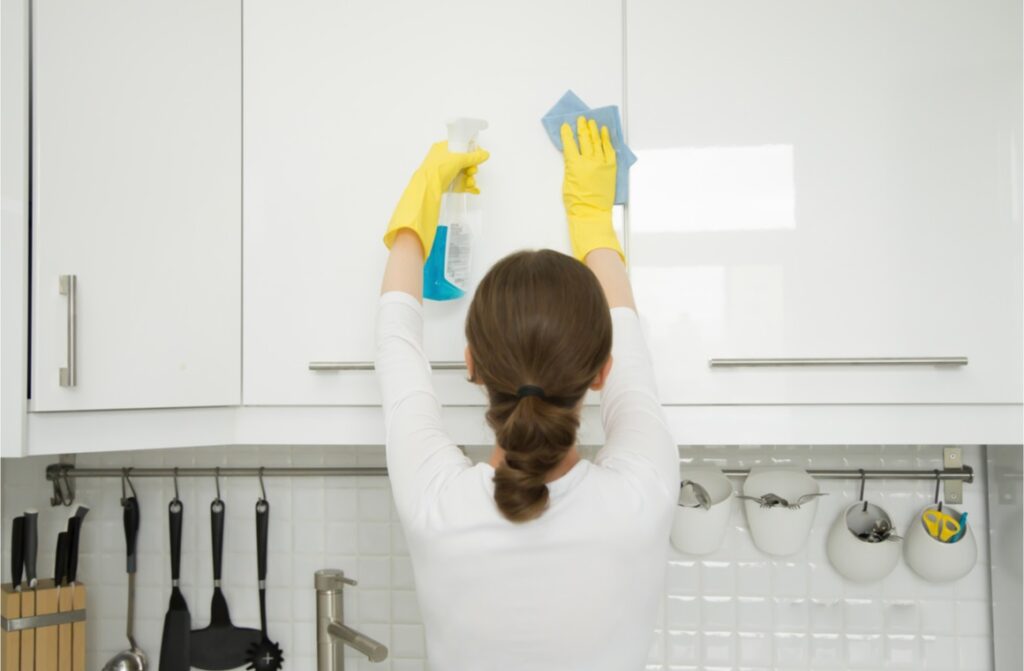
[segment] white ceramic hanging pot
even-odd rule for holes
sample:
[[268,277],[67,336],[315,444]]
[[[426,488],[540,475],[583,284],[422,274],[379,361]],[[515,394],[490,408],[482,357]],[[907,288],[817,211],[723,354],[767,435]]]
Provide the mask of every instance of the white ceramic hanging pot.
[[746,478],[743,488],[744,497],[760,498],[770,494],[780,497],[796,507],[777,506],[766,506],[748,499],[744,499],[744,508],[752,540],[757,548],[766,554],[776,556],[787,556],[797,553],[804,547],[813,523],[820,493],[820,485],[803,470],[795,469],[760,470]]
[[[679,501],[676,510],[671,536],[672,543],[676,549],[685,554],[696,555],[710,554],[719,548],[724,538],[732,508],[733,490],[731,483],[720,469],[711,467],[684,468]],[[701,493],[707,497],[701,506]]]
[[894,534],[877,533],[879,529],[893,531],[894,525],[890,515],[880,507],[864,501],[859,501],[841,511],[831,528],[826,543],[826,551],[830,562],[838,573],[848,580],[860,583],[868,583],[880,580],[892,572],[899,560],[901,552],[901,539]]
[[[938,511],[938,504],[928,505],[912,518],[904,542],[904,553],[907,564],[914,572],[926,581],[937,583],[957,580],[967,575],[973,567],[977,558],[977,546],[970,522],[965,522],[966,529],[956,542],[944,542],[930,534],[922,518],[929,511]],[[955,519],[960,519],[960,511],[948,506],[942,506],[942,512]]]

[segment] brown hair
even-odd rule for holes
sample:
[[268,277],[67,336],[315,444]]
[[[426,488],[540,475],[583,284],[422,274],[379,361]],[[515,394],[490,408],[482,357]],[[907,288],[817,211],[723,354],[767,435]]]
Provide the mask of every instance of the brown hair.
[[[494,265],[479,284],[467,315],[466,336],[474,364],[474,381],[484,384],[491,402],[485,418],[495,433],[498,445],[505,450],[505,460],[494,473],[495,500],[504,517],[516,523],[538,518],[548,505],[547,473],[563,459],[575,442],[581,401],[610,355],[612,340],[610,312],[603,290],[592,271],[574,258],[549,250],[519,252],[509,255]],[[525,385],[540,387],[544,395],[517,395],[518,390]]]

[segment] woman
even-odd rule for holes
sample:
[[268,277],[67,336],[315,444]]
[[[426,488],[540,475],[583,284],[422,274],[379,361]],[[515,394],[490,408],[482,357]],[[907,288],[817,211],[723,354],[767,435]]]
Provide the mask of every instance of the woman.
[[[615,183],[615,155],[606,129],[580,117],[577,124],[578,146],[569,125],[562,126],[565,166],[563,193],[575,259],[552,251],[520,252],[498,262],[481,281],[468,312],[466,361],[470,379],[485,387],[490,402],[486,417],[498,441],[489,462],[473,465],[445,433],[422,343],[422,266],[434,236],[442,193],[458,178],[457,188],[474,192],[476,166],[488,158],[486,151],[450,154],[445,143],[435,144],[403,194],[384,240],[390,248],[378,313],[376,365],[381,386],[386,427],[387,462],[395,501],[409,547],[425,629],[429,665],[434,671],[549,670],[625,671],[644,668],[663,591],[670,525],[678,489],[678,454],[661,409],[612,217]],[[592,463],[579,457],[575,443],[581,405],[588,389],[602,390],[601,410],[606,442]]]

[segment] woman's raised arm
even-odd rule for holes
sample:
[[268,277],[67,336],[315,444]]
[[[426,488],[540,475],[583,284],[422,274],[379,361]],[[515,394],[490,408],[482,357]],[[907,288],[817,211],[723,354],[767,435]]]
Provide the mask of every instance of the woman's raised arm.
[[565,172],[563,184],[563,196],[573,252],[576,257],[587,264],[599,279],[610,307],[627,307],[636,309],[624,262],[624,255],[612,225],[612,213],[616,184],[616,157],[607,126],[598,130],[596,122],[581,116],[577,120],[578,145],[569,123],[561,126]]
[[447,142],[438,142],[433,145],[419,168],[415,171],[397,205],[384,238],[384,243],[391,251],[385,271],[381,292],[402,291],[422,302],[422,272],[426,255],[432,247],[440,212],[442,195],[458,177],[455,191],[479,193],[475,183],[476,166],[487,160],[490,154],[480,149],[465,153],[453,153],[448,150]]

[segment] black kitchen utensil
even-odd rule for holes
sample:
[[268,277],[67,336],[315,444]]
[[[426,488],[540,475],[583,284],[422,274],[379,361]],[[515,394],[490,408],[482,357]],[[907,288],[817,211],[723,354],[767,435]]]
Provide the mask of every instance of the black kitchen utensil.
[[54,580],[56,587],[63,585],[67,575],[68,561],[68,550],[69,548],[67,532],[59,532],[58,535],[55,553]]
[[66,565],[66,577],[69,584],[74,584],[77,574],[78,550],[80,527],[80,519],[74,517],[69,518],[66,533],[66,550],[67,554]]
[[11,561],[12,585],[15,590],[20,590],[22,576],[24,565],[24,519],[21,515],[13,519],[12,528]]
[[250,647],[249,652],[249,665],[245,668],[257,671],[278,671],[282,666],[284,660],[282,650],[278,644],[270,640],[267,633],[266,594],[265,584],[267,572],[267,552],[268,540],[269,502],[261,498],[256,505],[256,523],[259,597],[261,622],[261,640]]
[[187,604],[179,586],[183,505],[176,497],[169,505],[169,518],[171,558],[172,588],[168,610],[165,616],[158,671],[188,671],[190,667],[189,646],[191,621]]
[[24,512],[24,526],[23,543],[24,561],[26,576],[29,588],[35,589],[37,583],[36,566],[38,543],[38,511],[31,509]]
[[211,503],[210,509],[214,588],[210,609],[211,613],[210,624],[205,628],[191,631],[190,658],[193,667],[214,671],[224,671],[237,668],[247,663],[250,648],[262,641],[262,630],[237,627],[232,624],[226,599],[220,587],[225,510],[225,503],[219,497]]
[[68,520],[67,526],[68,540],[68,558],[67,579],[69,584],[73,584],[76,582],[78,562],[80,535],[85,516],[86,516],[90,507],[83,505],[79,505],[76,511]]
[[[145,671],[148,665],[148,658],[145,652],[139,648],[134,636],[135,588],[137,565],[136,551],[138,534],[141,518],[141,511],[134,488],[129,479],[126,471],[122,478],[122,493],[121,504],[123,508],[123,526],[125,535],[126,557],[126,571],[128,579],[128,591],[126,625],[126,636],[129,642],[130,648],[119,652],[104,665],[103,671]],[[126,496],[125,483],[131,488],[132,496]]]

